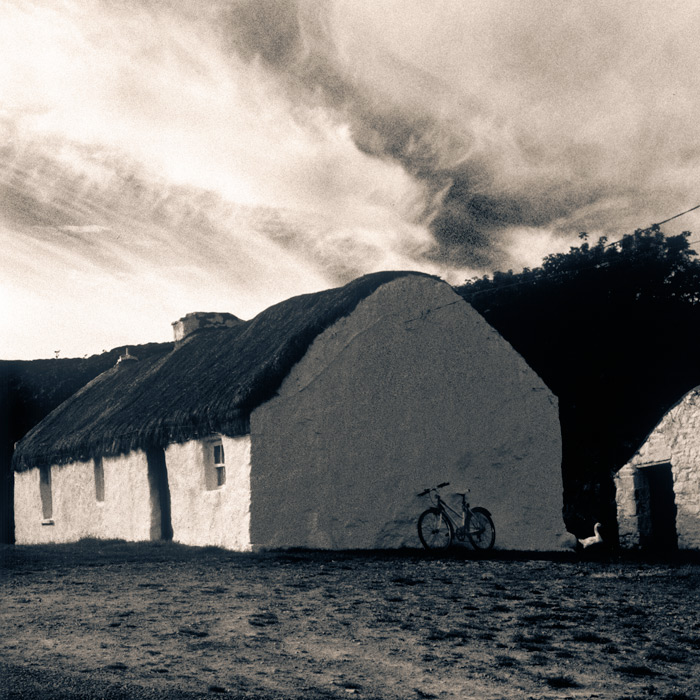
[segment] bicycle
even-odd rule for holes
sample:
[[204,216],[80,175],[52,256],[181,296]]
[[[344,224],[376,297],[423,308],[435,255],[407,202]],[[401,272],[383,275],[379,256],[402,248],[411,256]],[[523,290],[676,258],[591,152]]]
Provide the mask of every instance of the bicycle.
[[[419,516],[417,525],[419,538],[423,546],[429,550],[445,550],[451,546],[455,537],[460,541],[468,539],[474,549],[481,550],[489,550],[494,546],[495,538],[495,527],[490,513],[487,509],[480,507],[471,508],[466,499],[467,491],[463,493],[456,493],[461,497],[462,513],[451,507],[440,496],[439,489],[449,486],[449,482],[444,482],[435,487],[428,488],[416,495],[420,498],[429,494],[434,505],[427,509]],[[455,525],[456,518],[461,520],[461,525]],[[448,511],[453,512],[455,519],[451,517]]]

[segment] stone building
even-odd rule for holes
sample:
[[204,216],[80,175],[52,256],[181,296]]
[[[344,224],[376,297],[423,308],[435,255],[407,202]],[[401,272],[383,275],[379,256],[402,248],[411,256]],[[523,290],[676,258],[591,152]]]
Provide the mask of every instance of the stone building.
[[177,344],[169,354],[139,361],[130,356],[102,374],[51,413],[21,440],[14,455],[16,534],[17,543],[64,542],[88,537],[142,540],[165,538],[192,545],[215,545],[241,551],[267,547],[372,548],[419,546],[415,520],[426,504],[415,496],[423,488],[448,480],[456,491],[470,487],[473,503],[490,509],[497,527],[496,546],[505,549],[554,550],[565,530],[562,517],[561,442],[556,398],[506,341],[446,283],[424,274],[390,272],[367,275],[343,287],[289,299],[244,322],[225,314],[189,315],[175,325]]
[[636,548],[664,552],[680,549],[700,549],[700,387],[692,390],[668,411],[633,457],[615,476],[617,511],[620,545],[624,548]]

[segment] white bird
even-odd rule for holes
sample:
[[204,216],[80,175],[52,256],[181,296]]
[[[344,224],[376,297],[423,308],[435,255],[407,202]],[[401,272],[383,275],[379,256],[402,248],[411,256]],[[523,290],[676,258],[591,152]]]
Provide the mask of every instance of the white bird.
[[590,537],[578,540],[582,547],[585,549],[594,545],[600,544],[604,541],[600,533],[601,523],[597,522],[594,526],[594,535]]

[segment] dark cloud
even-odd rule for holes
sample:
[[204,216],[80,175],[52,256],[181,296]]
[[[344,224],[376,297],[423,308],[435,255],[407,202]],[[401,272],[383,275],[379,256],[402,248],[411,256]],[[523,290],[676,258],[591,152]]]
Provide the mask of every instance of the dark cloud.
[[[457,154],[468,152],[472,144],[472,135],[451,119],[439,118],[413,100],[401,101],[354,73],[340,60],[330,27],[329,4],[306,3],[301,0],[251,0],[230,5],[225,23],[229,45],[244,61],[258,60],[274,74],[293,99],[308,105],[319,104],[335,113],[337,119],[346,121],[357,148],[371,156],[396,162],[424,186],[425,206],[416,221],[428,225],[436,240],[436,248],[428,255],[431,259],[452,265],[485,268],[501,263],[508,257],[498,236],[508,226],[546,224],[558,213],[535,208],[525,197],[492,189],[493,169],[482,155],[450,165]],[[397,78],[423,94],[435,94],[438,99],[449,89],[440,82],[386,54],[383,58]],[[465,122],[480,111],[478,100],[464,99]]]
[[[490,268],[507,263],[505,232],[518,227],[545,227],[564,238],[580,227],[603,233],[635,227],[634,211],[641,226],[651,214],[648,207],[657,202],[671,209],[684,206],[689,188],[662,173],[699,161],[690,145],[697,134],[682,106],[694,79],[692,29],[698,25],[697,14],[680,5],[669,15],[643,1],[634,15],[606,3],[494,3],[491,10],[468,3],[446,3],[430,28],[414,27],[406,42],[421,38],[426,47],[408,51],[399,44],[382,46],[381,33],[353,38],[351,49],[338,34],[347,29],[347,5],[290,0],[234,2],[227,11],[229,46],[245,61],[259,60],[284,87],[293,102],[322,105],[347,124],[360,151],[398,164],[425,188],[424,207],[415,221],[428,224],[438,247],[430,256],[452,264]],[[444,56],[444,76],[423,70],[421,60]],[[391,15],[391,4],[376,11],[382,22],[404,21]],[[422,6],[408,2],[404,16]],[[488,72],[488,84],[478,71]]]
[[248,0],[232,4],[226,27],[226,38],[232,47],[245,61],[258,57],[267,65],[278,70],[284,70],[291,62],[295,62],[301,49],[301,28],[299,22],[299,11],[295,3],[284,0]]

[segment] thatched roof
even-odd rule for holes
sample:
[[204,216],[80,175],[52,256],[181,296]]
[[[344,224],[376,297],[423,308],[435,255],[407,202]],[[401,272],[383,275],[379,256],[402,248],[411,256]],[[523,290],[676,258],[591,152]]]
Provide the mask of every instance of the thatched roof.
[[315,338],[339,319],[353,311],[357,304],[384,284],[412,272],[383,272],[364,276],[343,287],[292,298],[267,309],[251,320],[231,328],[205,328],[195,332],[170,353],[135,362],[122,363],[101,374],[58,407],[28,433],[18,445],[13,458],[14,470],[21,471],[37,466],[86,460],[98,456],[115,456],[135,449],[166,445],[217,433],[233,436],[249,433],[249,416],[255,408],[273,396],[295,363],[301,359]]

